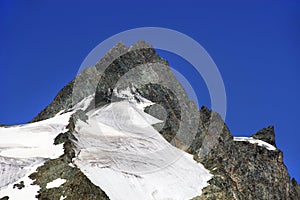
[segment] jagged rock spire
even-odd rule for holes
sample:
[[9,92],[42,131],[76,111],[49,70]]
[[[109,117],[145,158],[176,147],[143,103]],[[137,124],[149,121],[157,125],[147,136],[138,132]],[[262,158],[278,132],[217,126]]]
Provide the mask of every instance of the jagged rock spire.
[[261,140],[266,142],[276,147],[275,134],[274,130],[274,126],[269,126],[265,128],[264,128],[253,135],[252,136],[253,138]]

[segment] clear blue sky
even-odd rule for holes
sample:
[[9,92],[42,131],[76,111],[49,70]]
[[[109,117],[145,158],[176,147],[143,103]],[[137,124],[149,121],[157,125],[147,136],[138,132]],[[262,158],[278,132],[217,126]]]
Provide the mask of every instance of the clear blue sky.
[[[278,146],[284,153],[284,159],[292,176],[300,182],[300,132],[299,128],[300,92],[300,4],[296,1],[242,1],[233,1],[204,3],[200,1],[191,1],[187,0],[182,3],[171,1],[162,2],[153,0],[146,3],[139,1],[111,1],[111,3],[101,3],[101,1],[82,1],[78,3],[71,1],[44,1],[30,0],[24,1],[0,0],[0,64],[1,68],[0,79],[0,123],[11,124],[27,122],[48,104],[52,101],[57,92],[75,76],[82,61],[89,52],[93,48],[102,41],[115,34],[128,29],[147,26],[154,26],[170,28],[185,33],[199,42],[209,53],[219,68],[225,83],[228,101],[226,122],[234,135],[251,135],[260,129],[269,125],[275,125]],[[201,78],[193,78],[192,73],[185,72],[199,93],[200,104],[211,105],[207,90]],[[162,52],[163,56],[168,59],[172,65],[180,70],[186,63],[172,55]]]

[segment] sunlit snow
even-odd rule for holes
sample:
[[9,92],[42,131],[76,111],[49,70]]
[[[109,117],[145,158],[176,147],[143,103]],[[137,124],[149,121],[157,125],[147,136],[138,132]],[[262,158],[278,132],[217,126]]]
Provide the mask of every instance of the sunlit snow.
[[30,158],[34,157],[51,158],[56,158],[63,154],[63,149],[62,145],[54,145],[53,143],[56,136],[60,133],[66,131],[66,127],[71,113],[65,113],[67,114],[60,115],[50,119],[34,123],[6,128],[1,126],[0,131],[0,156],[6,157],[21,158]]
[[256,145],[264,147],[269,150],[274,150],[272,151],[277,150],[275,149],[277,148],[272,145],[264,141],[257,139],[255,139],[251,137],[234,137],[234,141],[244,141],[248,142],[252,144],[258,144]]
[[[9,127],[0,127],[0,198],[6,195],[15,200],[22,199],[34,199],[34,197],[37,193],[39,187],[35,186],[30,186],[30,182],[33,182],[28,177],[36,168],[37,164],[43,164],[48,159],[56,158],[63,154],[63,145],[54,145],[54,138],[60,133],[66,131],[66,126],[72,113],[65,113],[46,120],[34,123]],[[16,189],[12,189],[14,183],[18,183],[23,180],[25,183],[25,188],[20,190]]]
[[160,121],[145,113],[139,108],[144,107],[127,101],[113,103],[99,109],[91,111],[87,114],[89,118],[87,122],[79,121],[76,126],[78,134],[75,134],[78,140],[78,155],[74,162],[92,182],[100,187],[112,200],[129,199],[133,200],[148,199],[189,199],[201,194],[202,189],[208,185],[207,181],[213,176],[200,164],[193,160],[193,156],[178,149],[169,144],[151,125],[160,122]]
[[[153,103],[139,96],[132,96],[132,89],[113,93],[119,98],[127,100],[110,103],[103,107],[92,110],[87,113],[88,118],[86,122],[77,120],[74,135],[79,140],[75,141],[77,156],[69,166],[79,167],[82,171],[94,184],[98,186],[108,195],[111,200],[130,199],[156,200],[169,199],[177,200],[188,199],[201,195],[202,189],[207,186],[212,176],[201,164],[194,161],[193,156],[174,147],[165,140],[151,125],[162,122],[146,113],[142,110]],[[93,95],[76,104],[72,112],[61,111],[52,118],[38,122],[24,125],[0,128],[0,197],[7,196],[14,200],[25,199],[34,199],[40,187],[31,185],[32,181],[27,177],[48,159],[58,158],[63,152],[63,145],[53,145],[55,137],[60,133],[65,132],[71,114],[78,109],[86,109],[92,101]],[[48,189],[58,187],[66,181],[60,178],[46,184]],[[21,189],[13,189],[14,184],[24,180],[25,188]],[[61,199],[66,198],[62,195]]]
[[[9,199],[12,200],[32,200],[37,198],[35,197],[40,189],[41,188],[37,185],[32,185],[33,181],[28,176],[34,172],[35,172],[37,168],[43,164],[44,163],[41,163],[30,167],[26,174],[22,178],[17,181],[15,181],[8,185],[0,189],[0,198],[4,197],[5,196],[9,196]],[[19,182],[23,181],[25,187],[21,189],[15,188],[13,188],[14,184],[21,183]],[[1,178],[2,180],[2,175]]]
[[47,183],[46,188],[49,189],[59,187],[67,181],[64,179],[59,178],[57,179],[56,179],[51,182]]

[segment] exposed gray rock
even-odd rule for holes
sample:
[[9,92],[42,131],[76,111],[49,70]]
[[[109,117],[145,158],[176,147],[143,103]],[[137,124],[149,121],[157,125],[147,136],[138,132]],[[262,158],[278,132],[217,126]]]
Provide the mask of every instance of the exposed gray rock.
[[[204,189],[202,195],[194,199],[292,199],[300,199],[300,187],[294,179],[291,180],[286,167],[283,162],[283,154],[279,149],[272,151],[260,146],[246,142],[234,141],[229,129],[219,115],[203,106],[199,112],[194,103],[190,101],[188,97],[170,69],[167,62],[158,56],[153,48],[144,42],[140,42],[127,49],[124,44],[119,43],[95,65],[86,69],[58,93],[53,102],[31,121],[38,121],[52,117],[61,110],[71,109],[73,105],[90,95],[95,95],[95,99],[87,110],[91,109],[96,106],[101,106],[120,99],[114,97],[114,90],[121,90],[127,87],[135,87],[137,93],[164,108],[166,112],[165,121],[160,127],[156,127],[165,138],[175,146],[193,154],[195,159],[203,164],[214,176],[209,182],[209,186]],[[66,199],[109,199],[99,187],[94,185],[82,174],[78,168],[73,168],[68,165],[75,155],[74,148],[74,138],[73,133],[77,117],[84,120],[86,114],[82,111],[72,117],[68,126],[68,131],[59,135],[55,140],[55,144],[64,143],[65,154],[58,159],[50,160],[30,177],[41,187],[39,199],[56,199],[61,195],[69,196]],[[253,135],[253,138],[259,139],[276,146],[275,140],[274,127],[270,126]],[[64,178],[68,181],[59,188],[49,190],[45,188],[46,183],[58,177]],[[151,107],[147,107],[145,111],[151,114]]]

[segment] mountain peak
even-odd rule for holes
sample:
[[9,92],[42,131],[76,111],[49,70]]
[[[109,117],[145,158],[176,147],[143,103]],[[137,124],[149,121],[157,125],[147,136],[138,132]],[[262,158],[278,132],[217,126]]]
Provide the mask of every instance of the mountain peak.
[[[160,79],[164,79],[169,76],[173,76],[171,70],[165,70],[167,64],[165,60],[158,56],[152,46],[144,41],[140,40],[128,48],[122,41],[118,43],[113,47],[93,66],[88,67],[83,70],[71,81],[62,89],[59,92],[52,102],[36,116],[35,116],[31,122],[35,122],[53,117],[57,113],[63,110],[67,110],[73,107],[77,103],[89,96],[98,93],[106,93],[109,88],[106,86],[113,87],[108,83],[118,81],[122,73],[130,70],[139,65],[144,64],[144,68],[148,66],[145,64],[158,63],[162,65],[156,68],[160,68],[164,64],[164,69],[159,70],[165,73],[158,78]],[[102,88],[107,91],[101,91],[100,92],[102,86],[106,88]]]
[[253,135],[252,136],[253,138],[261,140],[266,142],[276,147],[275,135],[274,126],[269,126],[267,127],[262,129]]
[[[220,115],[204,106],[199,110],[189,98],[183,88],[174,75],[168,63],[158,55],[153,47],[144,41],[140,41],[128,48],[120,41],[96,64],[83,70],[67,85],[61,90],[55,98],[33,121],[37,123],[11,127],[0,127],[0,157],[4,162],[0,160],[0,200],[2,196],[10,196],[13,200],[15,194],[21,194],[30,185],[35,188],[29,194],[40,199],[108,199],[114,200],[127,199],[234,199],[300,199],[300,187],[295,180],[291,180],[282,158],[282,152],[275,147],[275,135],[273,126],[262,129],[250,138],[234,138]],[[14,190],[13,186],[24,179],[19,179],[24,173],[28,173],[24,190]],[[64,179],[63,184],[51,188],[47,187],[49,183]],[[4,169],[4,173],[7,178],[2,178],[1,169]],[[51,155],[56,147],[58,154]],[[31,170],[27,171],[20,164],[26,166]],[[10,186],[1,189],[1,184]],[[22,160],[24,155],[31,159]],[[32,149],[40,150],[30,154]],[[14,182],[11,177],[19,181]],[[18,199],[25,199],[22,195]],[[44,157],[40,158],[42,152]]]

